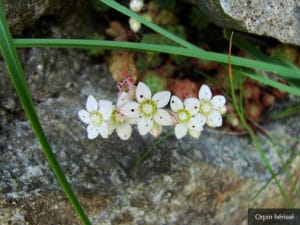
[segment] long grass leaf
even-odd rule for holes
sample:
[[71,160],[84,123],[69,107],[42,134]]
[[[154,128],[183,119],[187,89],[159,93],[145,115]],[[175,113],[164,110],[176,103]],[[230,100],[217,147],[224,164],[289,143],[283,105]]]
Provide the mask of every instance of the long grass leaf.
[[3,57],[6,63],[8,71],[26,114],[30,122],[35,134],[46,157],[58,181],[72,204],[78,215],[82,221],[85,225],[89,225],[90,223],[86,215],[66,179],[64,174],[61,169],[56,159],[54,154],[51,149],[43,130],[36,112],[30,92],[26,82],[23,70],[15,48],[11,34],[5,17],[3,7],[0,1],[0,49]]
[[[235,34],[232,38],[232,44],[237,47],[244,51],[250,56],[255,58],[256,59],[267,62],[277,64],[275,63],[280,63],[284,65],[281,61],[275,58],[273,58],[264,53],[258,49],[251,43],[240,36],[241,35]],[[225,38],[226,38],[229,40],[231,32],[227,30],[224,33]]]
[[289,86],[285,84],[281,83],[266,77],[255,74],[241,70],[240,73],[245,76],[258,81],[266,85],[268,85],[275,88],[279,89],[279,90],[293,94],[297,96],[300,96],[300,89],[294,86]]
[[253,131],[249,125],[248,124],[244,115],[241,110],[241,108],[239,105],[240,102],[237,99],[235,92],[234,81],[234,77],[232,73],[231,60],[232,34],[230,38],[229,50],[228,61],[228,74],[230,83],[230,87],[233,104],[239,118],[243,126],[247,131],[254,145],[262,160],[271,176],[274,180],[284,200],[288,207],[292,207],[294,205],[293,204],[289,198],[285,190],[282,186],[277,178],[276,174],[273,169],[261,145],[258,141]]
[[[185,56],[207,60],[227,64],[228,62],[228,56],[225,54],[206,51],[197,51],[180,47],[161,45],[141,43],[98,40],[72,39],[14,39],[16,47],[21,48],[41,47],[50,48],[67,48],[90,49],[96,48],[109,49],[118,49],[138,51],[149,51],[165,53]],[[231,56],[231,61],[232,65],[264,71],[275,73],[279,75],[283,78],[291,78],[300,80],[300,69],[296,70],[291,68],[276,64],[250,59],[235,56]]]
[[[274,64],[277,64],[294,69],[296,73],[299,69],[298,67],[282,57],[278,56],[270,56],[264,53],[257,48],[251,43],[239,35],[234,35],[233,40],[232,39],[234,45],[246,52],[247,54],[255,59],[262,61],[267,62]],[[287,77],[286,80],[291,86],[295,86],[300,89],[300,83],[298,79],[292,78]],[[229,39],[229,35],[230,35],[228,31],[225,31],[224,34],[227,39]]]

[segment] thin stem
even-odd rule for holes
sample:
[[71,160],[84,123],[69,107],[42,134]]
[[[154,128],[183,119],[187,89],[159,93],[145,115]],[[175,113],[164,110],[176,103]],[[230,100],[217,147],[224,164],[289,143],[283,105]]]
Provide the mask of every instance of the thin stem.
[[143,154],[136,162],[134,167],[132,171],[132,174],[136,174],[136,173],[139,168],[141,164],[149,154],[153,151],[155,147],[174,134],[174,131],[171,131],[169,132],[160,138],[151,145]]
[[52,151],[42,127],[36,112],[30,92],[26,82],[24,73],[15,47],[13,41],[7,22],[5,17],[3,7],[0,1],[0,48],[1,52],[6,64],[8,71],[26,114],[31,124],[33,130],[48,161],[57,179],[68,198],[72,204],[74,208],[82,222],[86,225],[90,225],[88,218],[85,213],[76,197],[71,188]]

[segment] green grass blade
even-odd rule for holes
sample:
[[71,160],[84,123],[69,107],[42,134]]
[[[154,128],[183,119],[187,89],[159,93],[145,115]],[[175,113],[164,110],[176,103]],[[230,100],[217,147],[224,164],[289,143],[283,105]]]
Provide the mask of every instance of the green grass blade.
[[300,113],[300,105],[296,103],[294,104],[293,104],[282,110],[277,112],[275,112],[270,115],[270,119],[274,120],[283,118],[292,116],[296,114]]
[[[239,48],[245,52],[250,56],[255,58],[256,59],[267,62],[274,63],[274,64],[279,63],[283,64],[284,63],[277,59],[271,57],[259,50],[252,44],[248,41],[241,37],[240,35],[236,34],[232,37],[232,41],[233,45]],[[225,30],[224,34],[225,38],[229,40],[231,33],[231,31]]]
[[[292,207],[293,205],[286,192],[282,186],[277,178],[276,174],[273,169],[262,147],[256,137],[251,127],[249,126],[241,108],[243,104],[243,102],[237,100],[237,97],[235,93],[235,87],[234,85],[235,83],[233,79],[236,77],[232,75],[231,60],[231,56],[232,38],[233,34],[231,34],[230,41],[229,50],[228,63],[229,67],[228,68],[228,72],[230,84],[230,89],[234,108],[243,126],[247,131],[255,147],[267,169],[271,176],[274,180],[284,200],[288,207]],[[240,79],[240,76],[237,76],[238,79]],[[241,82],[239,82],[239,85],[241,85]]]
[[153,30],[180,45],[187,48],[199,51],[205,51],[200,48],[183,39],[182,39],[166,30],[160,27],[149,21],[138,15],[134,12],[115,1],[111,0],[99,0],[99,2],[101,2],[120,12],[125,15],[126,15],[135,19],[149,28]]
[[238,72],[245,76],[258,81],[266,85],[268,85],[275,88],[279,89],[279,90],[293,94],[297,96],[300,96],[300,89],[294,86],[289,86],[276,81],[263,76],[262,76],[248,72],[241,70],[240,71],[236,71]]
[[[219,53],[204,51],[197,51],[180,47],[161,45],[140,43],[97,40],[73,39],[14,39],[16,47],[21,48],[41,47],[50,48],[69,48],[90,49],[94,48],[111,49],[119,49],[135,51],[150,51],[171,54],[179,55],[196,58],[227,64],[228,62],[228,55]],[[250,59],[235,56],[231,56],[231,61],[232,65],[264,71],[275,73],[282,77],[283,79],[290,78],[300,80],[300,69],[295,69],[276,64]]]
[[[281,64],[281,65],[290,67],[296,69],[298,69],[298,67],[292,63],[281,57],[277,56],[271,56],[266,54],[258,49],[251,43],[245,39],[240,36],[239,34],[235,34],[233,38],[233,45],[239,48],[244,51],[250,56],[262,61],[268,62],[276,64]],[[224,34],[225,38],[229,39],[230,33],[232,33],[227,30],[225,30]]]
[[53,153],[47,140],[37,115],[32,99],[28,86],[27,86],[23,70],[15,48],[11,34],[5,17],[3,8],[0,2],[0,49],[8,70],[10,76],[13,82],[13,84],[17,92],[26,114],[30,122],[35,134],[46,157],[56,177],[80,218],[85,225],[89,225],[90,223],[87,216],[84,212],[66,179],[64,174],[61,169]]
[[[290,165],[298,156],[299,158],[299,154],[293,154],[295,155],[291,156],[283,166],[276,174],[276,176],[277,176],[281,175],[284,171],[283,168]],[[269,184],[275,179],[273,177],[269,179],[256,193],[252,198],[252,201],[254,201],[262,191],[266,189]],[[296,195],[299,196],[299,192],[298,189]]]
[[[250,56],[258,60],[271,63],[273,64],[277,64],[293,69],[297,72],[299,69],[297,66],[288,61],[282,57],[276,56],[270,56],[264,53],[258,49],[251,43],[243,38],[239,35],[234,35],[233,40],[233,44],[244,51]],[[300,88],[300,84],[299,79],[291,78],[287,77],[285,81],[288,81],[291,86],[295,86],[299,88]],[[225,30],[224,34],[227,39],[229,39],[230,32],[226,31]]]

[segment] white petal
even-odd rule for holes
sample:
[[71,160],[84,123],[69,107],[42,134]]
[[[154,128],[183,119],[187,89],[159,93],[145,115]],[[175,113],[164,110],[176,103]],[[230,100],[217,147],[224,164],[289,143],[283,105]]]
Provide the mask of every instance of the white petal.
[[120,112],[124,115],[129,118],[137,118],[139,115],[139,104],[136,102],[131,101],[127,103],[120,108]]
[[107,121],[109,119],[110,119],[113,108],[113,106],[112,102],[111,102],[107,100],[100,100],[99,103],[99,111],[102,115],[104,120]]
[[218,127],[222,126],[222,117],[220,113],[220,112],[214,110],[214,111],[211,112],[207,117],[207,125],[211,127]]
[[88,112],[85,110],[80,110],[78,113],[78,115],[81,121],[87,124],[89,124],[89,112]]
[[199,111],[200,101],[198,99],[194,98],[188,98],[184,100],[184,105],[186,109],[190,112],[192,116],[197,114]]
[[128,118],[127,121],[129,124],[137,124],[138,122],[138,118],[137,117],[135,118]]
[[151,97],[151,91],[149,87],[144,83],[143,82],[139,82],[137,86],[136,93],[136,98],[138,102],[140,102],[146,99],[150,99]]
[[218,110],[221,114],[225,114],[227,112],[227,108],[224,104],[224,106],[221,106]]
[[198,94],[200,101],[203,100],[210,100],[212,96],[212,93],[210,88],[208,88],[210,87],[206,85],[202,85],[200,89]]
[[88,125],[87,130],[88,136],[87,134],[88,138],[89,139],[95,139],[98,135],[99,133],[96,127],[90,124],[91,125]]
[[107,138],[108,136],[108,128],[107,123],[104,122],[102,125],[97,128],[98,131],[103,138]]
[[181,124],[177,124],[175,127],[175,135],[177,139],[179,139],[183,137],[187,134],[188,129],[185,125]]
[[89,95],[86,103],[86,108],[88,112],[90,112],[97,111],[98,109],[98,103],[96,99],[91,95]]
[[156,103],[157,104],[157,108],[161,108],[167,105],[169,102],[171,96],[171,92],[169,91],[160,91],[162,92],[157,92],[152,98]]
[[197,113],[199,114],[197,114],[191,119],[193,120],[194,119],[198,121],[200,126],[203,127],[207,121],[206,115],[205,117],[204,115]]
[[172,124],[172,120],[171,116],[166,110],[162,109],[157,109],[157,111],[155,115],[153,117],[156,123],[157,123],[164,126],[168,126]]
[[171,118],[171,122],[170,126],[174,126],[179,123],[178,115],[175,113],[171,111],[168,111],[168,113],[169,113]]
[[200,131],[190,130],[189,131],[189,135],[197,139],[200,137],[201,133]]
[[150,134],[154,137],[156,138],[161,134],[162,130],[162,126],[158,124],[155,122],[154,121],[152,129],[150,130]]
[[128,93],[124,92],[122,92],[118,97],[116,105],[118,106],[116,107],[120,107],[129,101],[128,97]]
[[132,127],[127,123],[125,123],[121,125],[116,128],[117,133],[119,137],[123,140],[128,140],[130,138],[132,131]]
[[181,99],[176,96],[173,95],[171,98],[170,102],[170,106],[172,111],[176,112],[181,109],[183,108],[183,104],[181,100]]
[[213,97],[211,101],[213,105],[214,109],[220,109],[225,105],[226,101],[225,97],[221,95],[217,95]]
[[143,135],[147,134],[152,128],[153,126],[153,122],[152,118],[145,118],[143,117],[139,119],[138,124],[138,129],[140,134]]
[[203,127],[206,121],[205,117],[199,114],[196,114],[195,116],[191,118],[191,120],[188,124],[188,126],[189,130],[202,131],[203,129]]
[[109,120],[107,123],[108,129],[108,135],[111,135],[116,128],[116,125],[111,121],[113,120]]

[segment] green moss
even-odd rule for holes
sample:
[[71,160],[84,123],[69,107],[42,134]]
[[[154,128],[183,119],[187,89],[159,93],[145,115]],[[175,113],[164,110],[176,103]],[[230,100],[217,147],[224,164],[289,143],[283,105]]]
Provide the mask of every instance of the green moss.
[[145,76],[143,80],[149,87],[152,93],[155,93],[166,89],[167,85],[167,83],[166,79],[161,77],[156,73],[151,71],[152,72],[148,72],[146,76]]

